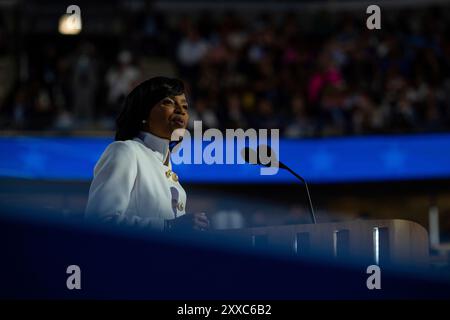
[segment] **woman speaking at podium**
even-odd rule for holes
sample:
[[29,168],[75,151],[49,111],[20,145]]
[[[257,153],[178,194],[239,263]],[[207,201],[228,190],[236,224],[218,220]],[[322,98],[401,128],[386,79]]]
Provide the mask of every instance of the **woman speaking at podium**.
[[122,224],[135,225],[161,230],[175,230],[185,228],[202,230],[209,227],[209,221],[204,213],[186,214],[186,194],[171,166],[170,155],[172,144],[170,140],[173,132],[178,129],[185,130],[189,118],[187,101],[184,91],[184,86],[181,80],[162,77],[155,77],[143,82],[130,92],[126,98],[124,108],[118,118],[115,141],[108,146],[99,159],[94,169],[94,177],[90,188],[85,217]]

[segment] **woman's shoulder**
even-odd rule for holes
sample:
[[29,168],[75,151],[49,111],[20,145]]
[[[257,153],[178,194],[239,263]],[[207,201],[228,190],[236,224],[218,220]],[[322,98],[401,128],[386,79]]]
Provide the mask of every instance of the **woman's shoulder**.
[[114,155],[131,156],[135,154],[138,142],[137,142],[133,140],[127,140],[123,141],[115,141],[109,144],[105,150],[104,154],[107,155]]
[[134,148],[134,147],[138,142],[134,140],[121,140],[119,141],[114,141],[108,145],[108,147],[115,148]]
[[126,141],[115,141],[109,144],[104,151],[94,168],[94,175],[97,175],[100,170],[106,170],[103,172],[109,172],[109,170],[115,170],[131,172],[135,167],[134,163],[136,163],[138,157],[136,155],[136,149],[132,140],[128,140]]

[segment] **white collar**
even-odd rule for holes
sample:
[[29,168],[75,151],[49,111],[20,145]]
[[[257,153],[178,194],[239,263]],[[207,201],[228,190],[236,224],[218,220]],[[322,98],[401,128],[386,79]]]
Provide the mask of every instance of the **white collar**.
[[145,146],[149,148],[155,152],[158,159],[162,162],[164,162],[169,152],[169,140],[158,137],[148,132],[141,131],[138,136],[138,138],[142,141]]

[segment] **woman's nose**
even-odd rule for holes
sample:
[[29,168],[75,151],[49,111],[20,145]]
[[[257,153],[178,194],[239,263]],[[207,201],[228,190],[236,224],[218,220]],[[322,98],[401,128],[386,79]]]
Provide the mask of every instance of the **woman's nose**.
[[176,104],[175,107],[175,113],[181,114],[184,115],[185,113],[185,111],[181,105]]

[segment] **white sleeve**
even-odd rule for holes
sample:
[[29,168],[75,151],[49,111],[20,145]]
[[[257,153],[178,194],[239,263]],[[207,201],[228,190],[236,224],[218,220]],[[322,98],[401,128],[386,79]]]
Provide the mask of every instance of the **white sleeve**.
[[163,230],[165,221],[160,218],[144,218],[135,215],[131,216],[125,215],[135,183],[137,174],[137,162],[136,155],[131,146],[121,140],[110,144],[104,152],[94,168],[94,177],[90,188],[88,201],[85,214],[86,218],[119,224],[133,225]]

